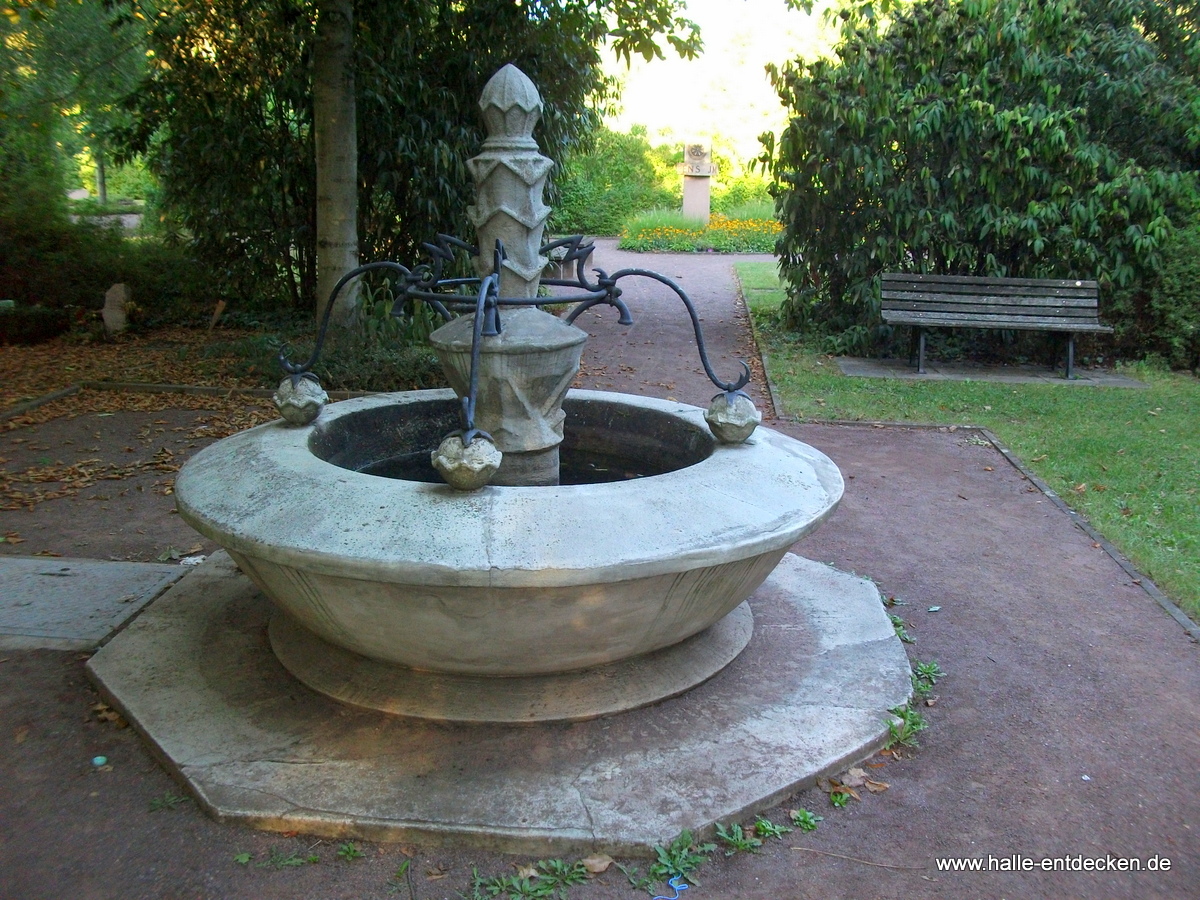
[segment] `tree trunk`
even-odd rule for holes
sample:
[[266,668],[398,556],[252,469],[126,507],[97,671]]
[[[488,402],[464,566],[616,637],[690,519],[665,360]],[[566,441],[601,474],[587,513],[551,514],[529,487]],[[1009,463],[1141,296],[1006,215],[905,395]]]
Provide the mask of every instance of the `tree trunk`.
[[[353,0],[319,0],[314,53],[314,117],[317,201],[317,267],[316,312],[320,317],[330,299],[330,294],[339,279],[359,264],[357,230],[357,141],[353,46]],[[354,314],[358,292],[356,282],[342,291],[336,302],[332,320],[343,325],[349,324]]]
[[94,142],[93,153],[95,165],[95,183],[98,201],[101,206],[107,205],[107,191],[105,162],[103,150],[98,146],[98,142]]

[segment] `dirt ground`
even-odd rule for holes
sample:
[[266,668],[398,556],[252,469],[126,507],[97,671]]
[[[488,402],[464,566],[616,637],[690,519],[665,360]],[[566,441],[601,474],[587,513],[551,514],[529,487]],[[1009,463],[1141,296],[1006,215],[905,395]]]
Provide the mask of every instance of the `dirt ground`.
[[[764,814],[778,824],[801,806],[825,817],[816,831],[767,840],[758,853],[714,854],[684,898],[1182,898],[1200,896],[1200,649],[1112,559],[982,437],[974,431],[769,423],[830,455],[846,476],[847,493],[835,517],[795,549],[802,554],[875,579],[916,642],[906,646],[913,661],[937,661],[948,675],[936,685],[918,750],[869,760],[866,771],[889,788],[837,809],[819,789],[809,789]],[[530,858],[360,842],[361,859],[340,859],[336,842],[254,831],[210,820],[185,797],[134,731],[112,721],[83,672],[86,653],[1,651],[0,661],[0,900],[59,898],[449,898],[468,895],[472,869],[485,876],[512,874]],[[99,400],[94,409],[0,432],[5,507],[0,514],[1,554],[154,560],[175,551],[212,550],[172,514],[172,468],[225,430],[255,420],[257,401],[204,410],[169,408],[107,412]],[[690,331],[652,329],[667,305],[629,293],[636,326],[596,325],[583,383],[705,403],[713,391],[688,365]],[[694,283],[719,372],[748,340],[733,299],[728,258],[666,256],[637,262]],[[615,865],[568,895],[581,900],[639,897]],[[1117,866],[1136,859],[1144,871],[1011,871],[1014,865]],[[942,872],[939,860],[981,860],[982,872]],[[11,497],[33,491],[64,494],[26,507]],[[296,866],[263,865],[294,854],[320,861]],[[31,480],[27,470],[40,467],[65,480]],[[613,253],[609,271],[629,264]],[[619,860],[644,871],[647,860]]]

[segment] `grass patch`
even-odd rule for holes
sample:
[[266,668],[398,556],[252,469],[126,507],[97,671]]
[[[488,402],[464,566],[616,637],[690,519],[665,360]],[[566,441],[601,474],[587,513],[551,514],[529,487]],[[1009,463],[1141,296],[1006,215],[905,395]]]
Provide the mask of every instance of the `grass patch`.
[[1074,388],[1054,385],[864,379],[843,376],[832,359],[806,346],[801,337],[778,326],[775,314],[783,297],[774,263],[744,263],[736,265],[763,351],[769,357],[771,377],[788,415],[811,420],[883,421],[980,425],[992,430],[1035,473],[1089,521],[1198,622],[1200,616],[1200,380],[1140,363],[1124,371],[1150,384],[1148,390]]
[[780,226],[771,213],[769,204],[754,203],[733,209],[727,214],[713,213],[707,226],[685,218],[678,211],[656,210],[636,216],[625,225],[618,245],[620,249],[647,252],[773,252]]

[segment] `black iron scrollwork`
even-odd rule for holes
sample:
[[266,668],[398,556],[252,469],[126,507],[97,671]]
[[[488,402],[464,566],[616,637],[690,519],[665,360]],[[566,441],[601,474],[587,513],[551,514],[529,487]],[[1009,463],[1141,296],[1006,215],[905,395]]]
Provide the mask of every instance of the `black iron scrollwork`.
[[447,322],[457,313],[475,312],[469,392],[462,400],[462,438],[464,445],[485,434],[474,427],[475,406],[478,386],[478,368],[482,338],[499,334],[502,326],[498,310],[502,307],[572,304],[563,321],[571,325],[583,312],[600,304],[616,308],[620,325],[633,325],[632,314],[623,299],[619,280],[629,277],[643,277],[657,281],[673,291],[684,305],[692,324],[700,360],[708,378],[726,395],[741,394],[752,373],[744,361],[739,379],[723,382],[712,369],[696,307],[683,289],[670,278],[650,270],[627,268],[610,275],[601,269],[594,269],[595,281],[589,281],[586,268],[595,246],[579,235],[554,240],[540,248],[539,255],[553,259],[563,268],[573,263],[574,278],[544,277],[541,284],[569,289],[569,292],[531,298],[506,298],[499,295],[500,275],[506,255],[501,241],[495,243],[492,272],[484,277],[442,277],[446,267],[455,263],[456,251],[463,250],[471,257],[479,256],[478,248],[456,238],[439,233],[435,242],[422,244],[432,262],[411,269],[391,261],[370,262],[353,270],[338,280],[322,316],[313,353],[302,363],[291,362],[285,345],[279,353],[280,365],[295,385],[301,378],[316,379],[311,370],[320,358],[337,298],[352,280],[372,271],[386,270],[399,276],[391,314],[404,315],[412,300],[426,302]]

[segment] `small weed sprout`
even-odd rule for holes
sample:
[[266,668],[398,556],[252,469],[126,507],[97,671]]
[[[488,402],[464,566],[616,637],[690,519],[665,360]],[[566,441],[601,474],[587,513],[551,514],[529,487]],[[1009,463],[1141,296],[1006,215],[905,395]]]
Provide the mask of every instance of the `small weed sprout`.
[[845,807],[851,797],[850,793],[834,790],[829,795],[830,802],[833,807],[840,809]]
[[900,639],[903,643],[914,643],[914,639],[906,632],[906,623],[900,616],[889,613],[889,619],[893,626],[896,637]]
[[696,844],[692,832],[685,829],[671,844],[665,847],[660,845],[655,847],[656,860],[649,869],[649,876],[656,881],[666,881],[673,877],[680,877],[697,887],[698,883],[691,875],[704,863],[708,861],[709,855],[717,848],[714,843]]
[[914,675],[919,679],[933,685],[947,674],[942,670],[936,660],[924,663],[920,662],[915,663],[913,669]]
[[927,663],[918,662],[914,664],[912,675],[912,685],[914,693],[920,697],[927,697],[938,680],[946,675],[935,660]]
[[816,830],[823,817],[815,814],[806,808],[791,811],[791,821],[803,832],[811,832]]
[[754,828],[754,834],[761,838],[774,838],[781,839],[786,834],[792,832],[793,829],[783,824],[776,824],[763,817],[756,817]]
[[916,740],[916,735],[927,728],[928,724],[918,711],[908,705],[890,710],[895,718],[888,723],[889,737],[885,750],[900,746],[915,748],[919,746]]
[[279,869],[302,866],[308,863],[318,862],[319,858],[315,856],[302,857],[295,851],[286,854],[277,848],[271,848],[268,859],[257,864],[259,868],[270,868]]
[[741,851],[756,852],[762,845],[762,840],[754,836],[753,832],[745,833],[740,824],[734,823],[727,829],[721,824],[717,822],[715,831],[718,839],[728,847],[725,856],[731,856],[735,853]]
[[398,892],[402,889],[407,888],[410,896],[414,895],[410,881],[410,875],[411,859],[406,859],[386,883],[389,894],[393,894]]
[[233,855],[233,861],[238,864],[244,866],[248,864],[253,858],[253,854],[248,852],[241,852]]
[[539,875],[539,886],[549,889],[545,896],[559,898],[566,900],[569,886],[586,883],[588,879],[588,872],[583,863],[578,861],[570,865],[560,859],[541,860],[536,864]]
[[152,812],[167,810],[173,810],[183,803],[187,802],[189,798],[176,795],[170,791],[166,791],[162,796],[150,799],[149,810]]
[[633,890],[654,893],[656,882],[654,878],[650,876],[642,876],[636,867],[626,867],[620,863],[616,863],[617,868],[624,874]]
[[362,858],[365,854],[360,850],[354,842],[351,841],[340,844],[336,853],[336,856],[346,862],[351,862],[356,859]]

